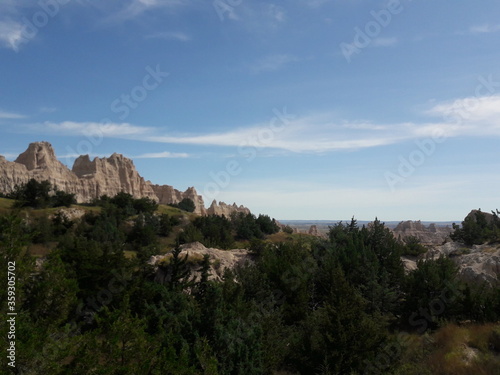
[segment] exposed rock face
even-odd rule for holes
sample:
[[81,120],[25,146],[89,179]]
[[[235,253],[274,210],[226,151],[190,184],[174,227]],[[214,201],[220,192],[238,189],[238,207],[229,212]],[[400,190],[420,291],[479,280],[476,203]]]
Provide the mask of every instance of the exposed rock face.
[[137,198],[148,197],[162,204],[178,203],[185,198],[191,199],[195,205],[195,213],[202,215],[209,213],[228,216],[233,212],[242,212],[249,213],[250,209],[240,206],[213,203],[208,213],[205,208],[203,199],[196,191],[194,187],[190,187],[184,192],[179,191],[168,185],[154,185],[139,175],[132,161],[120,154],[115,153],[107,158],[95,158],[91,161],[88,155],[79,156],[75,161],[71,171],[58,160],[50,143],[46,142],[36,142],[30,144],[27,150],[21,154],[14,162],[7,161],[4,156],[0,156],[0,192],[9,193],[13,191],[16,185],[27,183],[32,178],[39,181],[48,180],[59,190],[74,194],[77,201],[81,203],[88,202],[103,195],[113,196],[122,191]]
[[318,229],[316,225],[311,225],[311,226],[308,231],[308,234],[315,236],[318,236]]
[[478,220],[477,219],[477,214],[482,214],[484,217],[487,223],[490,224],[494,219],[494,215],[491,213],[483,212],[480,210],[472,210],[466,217],[466,219],[471,219],[474,221]]
[[198,194],[194,187],[190,187],[184,192],[175,189],[171,186],[167,185],[151,185],[152,188],[155,194],[158,199],[160,204],[176,204],[186,198],[190,199],[194,202],[195,206],[195,213],[201,215],[205,215],[206,211],[203,200],[202,196]]
[[220,202],[217,204],[216,200],[213,200],[212,204],[207,210],[207,215],[223,215],[227,217],[230,217],[232,213],[238,213],[240,212],[245,214],[249,214],[250,210],[242,205],[238,206],[234,202],[233,205],[229,205],[223,202]]
[[499,279],[500,273],[500,245],[490,245],[486,244],[480,245],[474,245],[471,247],[467,247],[462,244],[455,242],[450,242],[440,246],[436,246],[429,251],[429,255],[435,259],[442,255],[449,257],[458,265],[461,274],[466,278],[472,280],[484,281],[492,283]]
[[76,193],[81,187],[77,177],[64,165],[58,161],[50,144],[46,142],[37,142],[29,145],[28,149],[24,152],[13,162],[9,162],[2,156],[0,160],[0,188],[2,192],[8,193],[14,190],[15,186],[26,183],[32,178],[40,181],[44,180],[48,180],[59,189],[72,193]]
[[453,230],[449,227],[439,227],[434,224],[431,224],[427,227],[419,221],[406,221],[400,222],[392,231],[397,239],[400,235],[402,239],[406,237],[413,236],[419,238],[422,244],[433,245],[439,245],[446,241],[449,237]]
[[86,196],[84,201],[89,201],[95,197],[99,197],[103,195],[114,196],[122,191],[129,193],[136,198],[145,197],[158,201],[150,183],[145,181],[139,174],[134,166],[133,161],[120,154],[114,153],[108,158],[95,158],[91,161],[88,155],[81,156],[76,159],[73,166],[72,171],[88,189]]
[[[242,265],[248,262],[252,262],[252,258],[246,249],[223,250],[212,248],[207,248],[202,244],[198,242],[194,242],[192,243],[181,245],[181,258],[188,254],[188,262],[190,264],[195,277],[200,276],[195,272],[199,270],[199,264],[205,254],[209,255],[211,266],[209,280],[222,280],[223,275],[226,268],[232,269],[238,265]],[[161,262],[167,260],[171,257],[170,253],[163,255],[152,256],[148,263],[152,265],[157,265]],[[157,268],[156,281],[163,282],[168,279],[168,275],[159,268]]]

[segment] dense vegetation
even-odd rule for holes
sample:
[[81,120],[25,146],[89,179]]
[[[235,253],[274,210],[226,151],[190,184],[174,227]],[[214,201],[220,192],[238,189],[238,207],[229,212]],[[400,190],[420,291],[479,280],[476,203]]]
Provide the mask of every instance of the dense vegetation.
[[235,240],[242,240],[263,239],[265,235],[276,233],[279,231],[279,227],[274,219],[262,214],[257,217],[250,213],[246,214],[241,212],[237,213],[233,213],[229,219],[224,216],[212,215],[197,217],[178,237],[180,244],[198,241],[207,246],[228,249],[234,245]]
[[57,188],[51,185],[49,181],[42,181],[40,182],[34,179],[30,179],[26,184],[17,185],[12,193],[8,194],[7,197],[15,200],[15,207],[24,207],[41,208],[66,206],[67,207],[76,202],[75,199],[74,194],[70,194],[63,191],[57,190]]
[[194,202],[189,198],[183,198],[179,203],[175,204],[169,204],[173,207],[175,207],[187,212],[194,212],[195,208],[196,208]]
[[[278,231],[277,223],[266,215],[237,214],[230,218],[215,216],[198,217],[184,225],[181,218],[159,212],[156,203],[146,199],[135,199],[123,193],[113,198],[105,197],[96,202],[100,209],[89,210],[81,219],[71,219],[60,213],[54,216],[40,215],[36,220],[26,211],[12,211],[0,217],[0,259],[2,271],[6,270],[8,261],[16,261],[17,290],[17,373],[30,374],[299,374],[493,374],[499,369],[500,331],[495,323],[500,319],[500,290],[497,285],[466,283],[459,278],[456,266],[448,258],[420,261],[416,270],[405,274],[400,258],[403,253],[420,252],[415,241],[401,242],[378,220],[366,227],[359,227],[354,219],[349,223],[339,223],[331,228],[327,239],[288,235],[286,242],[272,243],[265,237]],[[162,251],[162,238],[172,235],[182,242],[198,240],[209,246],[227,248],[237,241],[248,241],[254,251],[254,262],[226,272],[222,281],[209,281],[210,265],[206,256],[194,268],[201,274],[195,281],[192,266],[176,247],[169,262],[160,266],[167,277],[158,282],[153,268],[146,263],[150,255]],[[467,343],[479,351],[476,363],[462,365],[459,345],[452,338],[469,334]],[[29,250],[35,243],[51,244],[51,250],[42,265],[37,266]],[[436,355],[448,347],[460,353],[442,362]],[[464,328],[450,324],[464,321],[483,325]],[[0,287],[0,301],[6,301],[6,290]],[[2,324],[0,335],[6,337],[7,326]],[[3,302],[0,311],[6,317],[6,307]]]
[[462,242],[468,245],[482,244],[488,242],[500,242],[500,220],[499,216],[500,212],[498,210],[494,211],[490,214],[484,213],[478,210],[467,216],[460,226],[453,224],[454,232],[451,236],[453,240]]

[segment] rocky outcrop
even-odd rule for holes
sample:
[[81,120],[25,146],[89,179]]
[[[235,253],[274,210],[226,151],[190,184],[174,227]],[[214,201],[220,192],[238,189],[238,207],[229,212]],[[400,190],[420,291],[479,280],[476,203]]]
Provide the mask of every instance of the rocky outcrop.
[[[442,256],[452,259],[458,267],[459,271],[463,278],[472,281],[486,282],[492,284],[500,281],[500,245],[490,245],[486,244],[469,247],[457,242],[447,242],[446,244],[435,246],[431,246],[426,254],[419,257],[424,260],[431,259],[437,259]],[[402,257],[403,264],[408,272],[417,268],[418,257]]]
[[442,255],[454,260],[458,266],[461,274],[466,278],[472,280],[484,281],[492,283],[497,280],[500,275],[500,245],[491,245],[487,244],[479,245],[474,245],[469,247],[457,242],[450,242],[440,246],[434,247],[429,250],[429,256],[435,259]]
[[14,190],[16,185],[20,185],[26,183],[32,178],[40,181],[47,180],[61,190],[76,194],[81,188],[79,180],[67,167],[57,160],[51,145],[47,142],[37,142],[29,145],[28,149],[24,152],[13,162],[8,161],[3,157],[1,157],[0,164],[0,190],[4,193],[8,193]]
[[[196,279],[199,275],[200,264],[205,254],[208,254],[211,263],[209,280],[222,280],[224,272],[227,268],[232,269],[239,265],[243,265],[247,262],[252,262],[252,257],[246,249],[221,250],[214,248],[207,248],[202,244],[197,242],[181,245],[181,257],[188,255],[188,262]],[[162,263],[167,264],[172,256],[170,252],[169,254],[152,256],[148,263],[154,266],[162,265]],[[164,282],[168,280],[168,271],[158,266],[155,279],[159,282]]]
[[445,242],[449,237],[452,232],[452,228],[440,226],[439,227],[435,224],[430,224],[426,226],[419,221],[402,221],[392,230],[396,238],[400,237],[403,239],[410,236],[414,236],[421,240],[421,244],[434,245],[439,245]]
[[308,231],[309,236],[310,235],[316,236],[320,235],[318,233],[318,229],[316,225],[311,225],[311,226]]
[[95,158],[91,161],[88,155],[81,156],[76,159],[73,166],[72,171],[79,179],[83,185],[87,187],[86,196],[82,201],[88,201],[103,195],[114,196],[122,191],[130,194],[136,198],[145,197],[158,201],[150,183],[145,181],[139,174],[134,166],[133,161],[120,154],[114,153],[108,158]]
[[207,215],[223,215],[227,217],[230,217],[232,213],[240,213],[249,214],[250,210],[242,205],[238,206],[234,202],[232,206],[222,202],[217,203],[217,201],[213,200],[212,204],[207,210]]
[[205,208],[203,199],[201,195],[199,195],[194,187],[190,187],[184,193],[178,190],[169,185],[151,185],[152,188],[160,204],[176,204],[186,198],[190,199],[194,202],[195,206],[195,213],[200,215],[204,215],[207,213]]
[[474,221],[475,223],[477,220],[477,216],[482,214],[485,220],[488,224],[491,224],[495,219],[494,215],[491,213],[483,212],[479,209],[480,210],[473,210],[467,215],[465,219],[470,219]]
[[74,194],[77,201],[83,204],[103,195],[113,196],[122,191],[137,198],[148,197],[162,204],[173,204],[178,203],[185,198],[191,199],[195,205],[195,213],[200,215],[211,214],[230,216],[231,212],[241,212],[250,213],[249,209],[241,206],[212,203],[211,207],[207,210],[204,205],[202,196],[198,194],[194,187],[190,187],[184,193],[168,185],[155,185],[141,177],[137,171],[132,160],[127,158],[120,154],[115,153],[108,157],[90,159],[88,155],[79,156],[75,161],[72,170],[57,160],[55,153],[50,143],[46,142],[36,142],[30,144],[27,150],[21,154],[14,162],[7,161],[4,156],[0,156],[0,193],[11,193],[17,185],[26,183],[33,178],[39,181],[47,180],[59,190]]

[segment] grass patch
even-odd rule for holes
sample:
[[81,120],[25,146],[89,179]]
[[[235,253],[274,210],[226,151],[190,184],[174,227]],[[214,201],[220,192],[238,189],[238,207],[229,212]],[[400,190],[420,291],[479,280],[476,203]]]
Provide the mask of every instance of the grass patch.
[[128,250],[124,250],[124,255],[126,259],[133,259],[137,257],[137,253],[136,251]]
[[178,217],[182,217],[192,215],[196,216],[195,214],[191,214],[174,207],[167,205],[160,204],[158,207],[157,212],[161,214],[167,214],[171,216]]
[[394,374],[402,374],[425,373],[441,375],[479,375],[500,374],[500,357],[495,345],[500,345],[500,325],[494,324],[459,326],[452,324],[448,324],[431,335],[423,335],[412,341],[405,350],[400,364]]
[[15,201],[12,199],[4,198],[0,198],[0,209],[8,209],[12,208],[12,204],[13,205]]

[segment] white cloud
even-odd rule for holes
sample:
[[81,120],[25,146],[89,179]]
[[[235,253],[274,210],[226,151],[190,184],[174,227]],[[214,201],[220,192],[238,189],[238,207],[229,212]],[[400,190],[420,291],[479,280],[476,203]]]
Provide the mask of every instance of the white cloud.
[[155,153],[147,153],[139,155],[133,156],[130,158],[135,159],[145,159],[154,158],[152,159],[161,158],[186,158],[190,157],[190,155],[186,153],[174,153],[167,151],[163,152]]
[[180,32],[160,32],[154,34],[148,35],[144,38],[149,39],[158,39],[175,40],[185,42],[192,40],[190,36],[184,33]]
[[388,37],[384,38],[377,38],[373,40],[371,45],[374,47],[388,47],[396,45],[398,42],[398,38],[394,37]]
[[108,21],[113,22],[122,22],[139,16],[148,11],[156,9],[165,9],[172,10],[185,5],[189,4],[189,0],[131,0],[122,10],[118,12],[113,16],[108,19]]
[[82,135],[92,137],[128,138],[131,136],[137,136],[146,134],[151,132],[151,128],[136,126],[126,123],[108,123],[86,122],[80,122],[67,121],[59,123],[51,122],[46,122],[41,125],[31,125],[30,130],[41,130],[45,132],[50,132],[62,135],[72,136],[73,135],[78,136]]
[[270,72],[278,70],[288,64],[298,61],[298,58],[292,55],[286,54],[277,54],[273,55],[270,55],[260,59],[253,63],[250,67],[250,71],[254,73]]
[[452,135],[474,135],[479,136],[496,135],[500,135],[500,95],[494,95],[492,96],[463,98],[438,104],[429,110],[428,114],[441,117],[445,120],[448,130],[452,130]]
[[7,19],[0,21],[0,47],[8,48],[15,51],[19,51],[20,45],[24,42],[23,33],[23,25],[17,22]]
[[[500,96],[463,98],[438,104],[425,113],[437,120],[419,123],[412,122],[387,124],[380,123],[338,120],[333,113],[318,113],[308,116],[296,117],[283,113],[273,118],[267,123],[256,124],[227,131],[202,134],[161,134],[158,129],[138,126],[126,123],[115,123],[105,124],[90,122],[75,122],[69,121],[58,123],[49,122],[29,126],[29,132],[55,133],[59,135],[120,138],[159,143],[228,147],[237,147],[240,154],[248,154],[252,149],[304,153],[322,153],[341,150],[354,150],[384,146],[413,140],[438,136],[444,138],[465,136],[484,137],[500,137]],[[139,155],[139,158],[189,157],[189,154],[162,152]]]
[[19,114],[10,112],[7,112],[0,110],[0,119],[22,119],[27,117],[24,115]]
[[496,25],[482,24],[484,25],[478,25],[470,27],[469,32],[473,34],[478,34],[491,33],[495,32],[500,31],[500,24]]

